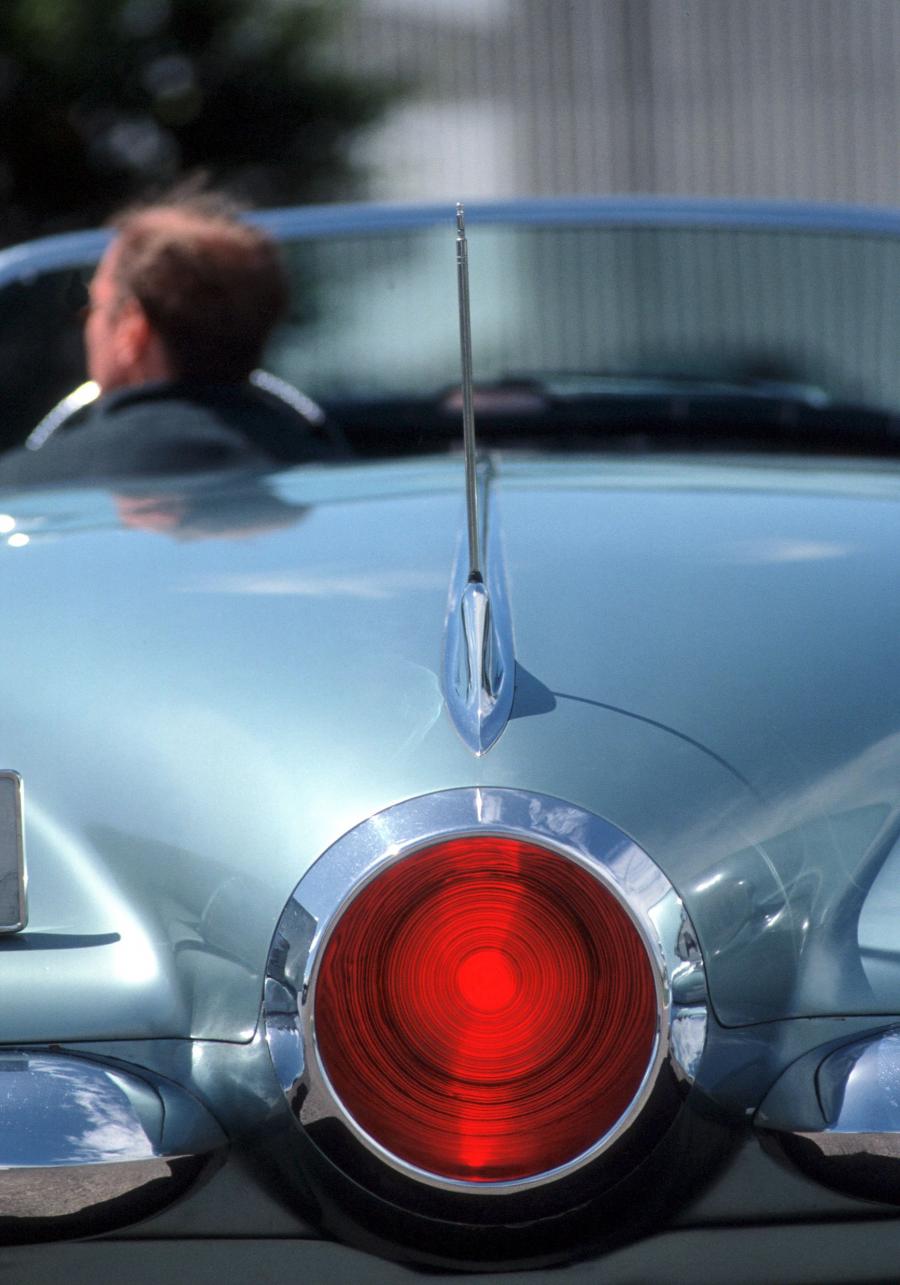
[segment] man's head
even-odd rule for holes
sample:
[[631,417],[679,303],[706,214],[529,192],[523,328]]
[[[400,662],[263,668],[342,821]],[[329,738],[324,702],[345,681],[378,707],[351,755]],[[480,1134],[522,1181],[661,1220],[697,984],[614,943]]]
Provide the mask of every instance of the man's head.
[[205,197],[148,206],[129,212],[116,221],[117,235],[104,254],[91,285],[85,340],[89,374],[105,391],[158,379],[175,379],[206,383],[242,382],[259,363],[264,344],[287,306],[287,283],[276,245],[266,233],[239,220],[227,206]]

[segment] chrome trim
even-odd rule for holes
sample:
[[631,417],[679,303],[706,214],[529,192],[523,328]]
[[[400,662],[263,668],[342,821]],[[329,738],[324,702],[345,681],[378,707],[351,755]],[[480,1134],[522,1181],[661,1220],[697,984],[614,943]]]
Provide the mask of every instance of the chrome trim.
[[[681,1083],[689,1084],[694,1076],[706,1033],[705,988],[701,988],[702,963],[691,924],[673,887],[648,855],[615,826],[565,801],[517,790],[480,787],[439,792],[400,803],[358,825],[329,848],[300,880],[281,917],[268,958],[264,1005],[265,1029],[271,1060],[294,1117],[304,1131],[324,1121],[339,1121],[368,1154],[411,1180],[447,1192],[476,1194],[480,1197],[507,1195],[555,1183],[590,1164],[628,1132],[649,1100],[665,1065]],[[435,842],[475,834],[493,834],[537,842],[586,868],[615,895],[634,921],[652,963],[657,989],[659,1021],[654,1051],[638,1093],[619,1121],[587,1150],[562,1166],[524,1180],[497,1182],[465,1182],[422,1170],[388,1151],[354,1120],[331,1085],[318,1053],[315,1028],[315,987],[323,951],[344,910],[366,884],[390,865]],[[685,964],[691,969],[690,1003],[682,1004],[673,990],[673,978]]]
[[442,689],[450,716],[466,747],[479,757],[492,747],[509,722],[515,689],[515,662],[511,619],[508,601],[500,525],[496,518],[496,499],[489,494],[490,466],[485,463],[476,472],[484,524],[486,557],[484,581],[472,579],[464,549],[460,544],[452,573],[445,624],[442,672]]
[[321,428],[326,424],[326,413],[317,403],[286,380],[263,369],[255,369],[250,374],[249,383],[284,402],[314,427]]
[[19,932],[27,925],[27,874],[25,854],[23,811],[24,805],[24,789],[21,776],[16,771],[0,770],[0,934],[4,935]]
[[819,1181],[850,1194],[900,1205],[900,1028],[895,1027],[829,1050],[817,1050],[796,1061],[776,1082],[756,1114],[755,1127],[776,1137],[787,1155],[801,1168]]
[[900,1141],[900,1030],[892,1030],[877,1037],[845,1046],[833,1052],[822,1062],[817,1074],[817,1091],[825,1115],[829,1122],[827,1132],[833,1134],[860,1134],[895,1133]]
[[249,382],[257,388],[282,402],[293,410],[315,431],[326,438],[339,456],[349,456],[353,453],[345,433],[336,422],[331,420],[319,404],[288,381],[260,367],[250,373]]
[[203,1106],[179,1086],[71,1055],[25,1050],[0,1052],[0,1224],[6,1233],[19,1222],[77,1217],[89,1219],[93,1227],[118,1225],[149,1213],[174,1199],[208,1156],[225,1145],[225,1135]]
[[90,405],[99,398],[101,390],[96,381],[88,380],[75,388],[58,402],[39,422],[24,441],[25,448],[32,451],[38,451],[70,419],[84,408]]

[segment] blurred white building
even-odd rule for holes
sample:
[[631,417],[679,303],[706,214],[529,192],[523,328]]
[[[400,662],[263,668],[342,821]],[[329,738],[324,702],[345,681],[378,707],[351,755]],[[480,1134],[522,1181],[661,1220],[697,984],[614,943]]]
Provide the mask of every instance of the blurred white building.
[[900,205],[900,0],[358,0],[343,22],[334,55],[349,67],[390,77],[407,85],[407,96],[360,144],[373,198],[416,200],[626,192],[761,197]]

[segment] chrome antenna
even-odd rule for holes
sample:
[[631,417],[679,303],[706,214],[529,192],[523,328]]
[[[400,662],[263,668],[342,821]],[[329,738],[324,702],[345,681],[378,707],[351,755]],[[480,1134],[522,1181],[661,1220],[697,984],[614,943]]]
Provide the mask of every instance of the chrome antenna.
[[442,665],[442,690],[450,716],[465,745],[478,757],[490,749],[508,723],[512,710],[516,669],[502,558],[497,525],[485,522],[484,532],[487,583],[482,571],[479,544],[479,489],[486,516],[489,470],[477,467],[475,441],[467,244],[462,203],[456,206],[458,284],[466,486],[468,557],[460,541],[449,594]]
[[471,328],[469,299],[468,252],[464,218],[464,209],[461,203],[456,204],[456,237],[459,322],[462,375],[462,393],[469,560],[468,581],[481,582],[483,578],[481,569],[478,532],[476,464],[473,394]]

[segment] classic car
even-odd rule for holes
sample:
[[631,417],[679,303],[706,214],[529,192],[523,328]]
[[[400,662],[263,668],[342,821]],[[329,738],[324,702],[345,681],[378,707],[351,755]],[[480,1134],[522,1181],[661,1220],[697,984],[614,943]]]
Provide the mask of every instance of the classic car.
[[[306,410],[309,433],[326,433],[337,458],[288,470],[36,488],[0,495],[0,588],[4,609],[0,775],[2,1046],[0,1050],[0,1265],[12,1279],[251,1281],[842,1281],[896,1278],[900,1238],[900,215],[868,210],[619,200],[549,202],[453,208],[334,207],[254,214],[282,240],[296,299],[258,378]],[[7,437],[41,449],[54,432],[76,431],[84,375],[72,315],[106,232],[57,237],[0,253],[0,327]]]

